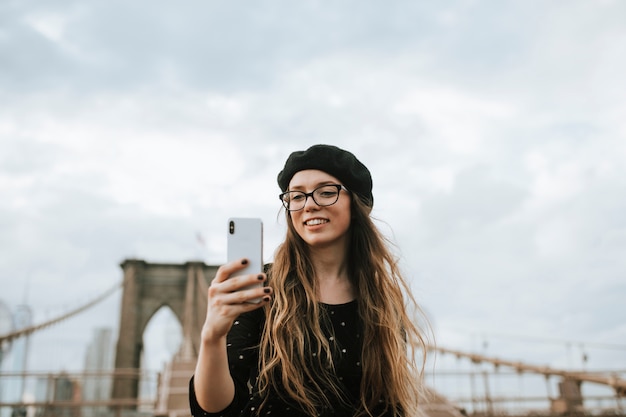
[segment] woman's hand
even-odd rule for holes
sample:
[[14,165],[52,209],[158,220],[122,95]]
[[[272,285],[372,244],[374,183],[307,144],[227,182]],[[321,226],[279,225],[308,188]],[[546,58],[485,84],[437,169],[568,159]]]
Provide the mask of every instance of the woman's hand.
[[207,314],[203,327],[201,336],[204,343],[216,342],[224,338],[232,326],[235,319],[241,314],[259,308],[270,301],[271,287],[256,286],[252,288],[245,288],[252,285],[265,282],[266,274],[250,274],[231,277],[232,274],[246,267],[248,261],[244,258],[221,266],[218,270],[208,290]]

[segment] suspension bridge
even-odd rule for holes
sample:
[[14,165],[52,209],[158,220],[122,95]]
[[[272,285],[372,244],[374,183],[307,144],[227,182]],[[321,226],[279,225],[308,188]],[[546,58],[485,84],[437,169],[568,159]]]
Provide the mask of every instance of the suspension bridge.
[[[206,304],[206,289],[217,268],[199,261],[180,264],[162,264],[130,259],[121,264],[124,274],[122,281],[79,307],[42,322],[0,334],[0,347],[5,348],[13,342],[62,323],[81,314],[115,294],[121,292],[120,322],[114,365],[107,369],[86,370],[74,373],[43,371],[0,372],[0,387],[20,381],[35,380],[46,389],[29,400],[0,401],[0,417],[27,416],[37,417],[54,416],[70,417],[121,416],[188,416],[187,399],[187,385],[193,371]],[[428,348],[437,358],[449,357],[467,365],[457,369],[428,368],[425,375],[428,397],[423,406],[425,414],[430,417],[486,416],[505,415],[513,416],[626,415],[626,370],[589,371],[561,369],[433,345]],[[149,321],[164,305],[170,308],[182,326],[182,341],[178,351],[160,372],[140,368],[140,359],[143,348],[143,334]],[[88,396],[95,386],[104,392],[98,396]],[[142,394],[142,387],[154,387],[149,396]],[[524,390],[519,384],[522,380],[531,385]],[[596,387],[586,395],[584,387]]]

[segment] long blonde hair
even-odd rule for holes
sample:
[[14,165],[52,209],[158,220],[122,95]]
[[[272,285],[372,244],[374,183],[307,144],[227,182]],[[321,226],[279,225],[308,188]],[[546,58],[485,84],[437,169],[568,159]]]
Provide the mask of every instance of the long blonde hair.
[[[386,240],[370,218],[370,208],[353,193],[351,207],[352,215],[348,256],[349,274],[357,295],[359,315],[362,321],[363,331],[361,397],[355,416],[373,416],[374,409],[379,409],[381,400],[393,411],[393,415],[413,416],[417,414],[418,399],[422,391],[421,376],[426,354],[426,338],[408,310],[407,302],[420,311],[398,267],[396,258],[390,251]],[[262,395],[270,391],[298,404],[308,415],[317,415],[320,408],[331,406],[331,398],[343,398],[333,373],[332,349],[323,332],[323,312],[317,301],[316,280],[306,243],[297,235],[287,211],[287,232],[285,242],[277,249],[270,275],[270,282],[274,291],[273,302],[267,307],[266,321],[260,345],[259,389]]]

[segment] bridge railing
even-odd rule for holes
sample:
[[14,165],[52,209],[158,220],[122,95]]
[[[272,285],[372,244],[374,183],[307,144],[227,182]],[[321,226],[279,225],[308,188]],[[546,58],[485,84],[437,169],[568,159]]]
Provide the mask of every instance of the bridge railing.
[[[425,374],[425,383],[438,392],[445,393],[446,398],[469,415],[584,415],[626,415],[626,400],[623,395],[619,395],[611,387],[599,384],[580,383],[580,381],[564,378],[559,376],[528,373],[513,370],[488,368],[481,366],[471,366],[464,369],[445,369],[431,370]],[[620,371],[607,371],[585,372],[590,377],[597,376],[616,375],[622,378],[626,377],[626,370]]]
[[[623,397],[615,395],[610,388],[601,385],[589,386],[583,385],[579,393],[570,385],[557,377],[522,373],[510,370],[477,369],[451,370],[431,370],[425,374],[425,383],[439,393],[444,393],[448,400],[471,416],[563,416],[567,415],[624,416],[626,411]],[[64,373],[37,372],[21,373],[0,373],[0,383],[6,395],[6,388],[18,380],[23,381],[29,391],[35,395],[19,400],[0,402],[0,417],[143,417],[168,414],[157,407],[157,395],[160,373],[153,371],[123,370],[116,372],[86,372]],[[140,379],[140,393],[137,399],[110,399],[110,383],[115,375]],[[616,372],[623,378],[626,374],[625,370]],[[597,370],[588,374],[607,374]]]
[[[0,373],[0,417],[134,417],[153,416],[156,404],[159,373],[151,371],[129,369],[131,370],[80,372],[46,372]],[[121,377],[136,378],[140,379],[140,390],[138,398],[120,399],[111,399],[110,395],[113,377]],[[24,387],[25,395],[20,398],[20,394],[11,389],[18,386]]]

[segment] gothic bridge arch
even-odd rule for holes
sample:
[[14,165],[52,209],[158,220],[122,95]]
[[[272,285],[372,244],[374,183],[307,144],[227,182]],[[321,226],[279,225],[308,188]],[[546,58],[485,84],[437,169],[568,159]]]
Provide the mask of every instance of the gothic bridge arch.
[[[121,263],[124,276],[119,331],[115,361],[115,370],[139,369],[141,354],[143,350],[143,335],[149,321],[158,310],[165,305],[170,308],[181,324],[183,337],[180,350],[177,355],[185,360],[197,357],[201,328],[206,314],[208,285],[216,273],[218,266],[210,266],[200,262],[189,262],[181,264],[149,263],[143,260],[129,259]],[[116,375],[113,384],[112,399],[138,399],[139,380],[137,376]]]

